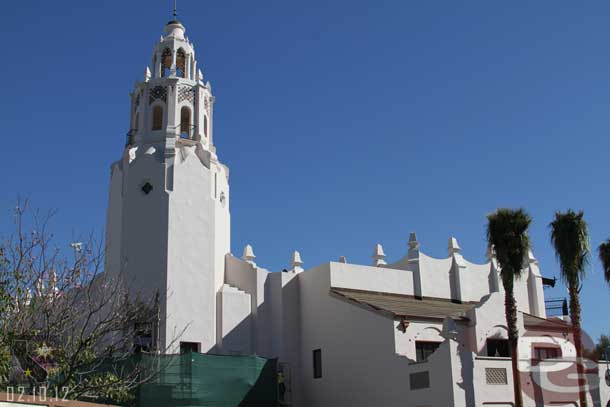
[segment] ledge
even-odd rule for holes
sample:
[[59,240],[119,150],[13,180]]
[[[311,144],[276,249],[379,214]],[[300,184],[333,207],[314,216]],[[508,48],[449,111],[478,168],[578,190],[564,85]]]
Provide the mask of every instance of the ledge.
[[481,360],[500,361],[511,361],[511,358],[509,357],[497,357],[481,356],[477,356],[476,355],[475,360]]

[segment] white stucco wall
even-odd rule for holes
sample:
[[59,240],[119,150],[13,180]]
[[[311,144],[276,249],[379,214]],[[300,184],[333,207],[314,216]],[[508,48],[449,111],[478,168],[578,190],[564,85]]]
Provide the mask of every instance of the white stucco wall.
[[602,407],[606,407],[610,402],[610,381],[606,379],[606,374],[610,375],[610,373],[607,373],[610,369],[609,365],[603,362],[600,362],[599,367],[599,384],[600,382],[599,391],[600,399]]
[[[384,269],[401,270],[407,270],[411,272],[413,290],[408,293],[425,297],[440,298],[458,300],[464,302],[477,302],[491,292],[503,290],[499,273],[492,262],[481,264],[470,262],[461,255],[459,248],[449,250],[449,255],[445,258],[434,258],[422,252],[419,247],[419,243],[414,241],[406,254],[400,259],[383,267]],[[530,252],[530,259],[527,267],[523,270],[522,277],[515,282],[514,289],[518,310],[542,317],[546,316],[544,308],[544,295],[542,287],[542,280],[538,264]],[[378,286],[383,286],[384,282],[375,282]]]
[[223,285],[218,294],[218,304],[219,320],[221,321],[220,332],[219,351],[224,354],[238,354],[249,355],[253,353],[252,344],[251,295],[228,285]]
[[181,337],[181,341],[196,342],[201,343],[201,352],[207,352],[216,345],[216,290],[214,253],[215,237],[214,233],[213,208],[214,202],[210,193],[211,171],[203,165],[193,151],[194,147],[183,147],[183,151],[178,150],[174,160],[173,171],[173,190],[169,192],[168,225],[168,257],[167,268],[168,290],[168,330],[176,329],[178,334],[183,327],[188,327]]
[[482,264],[477,264],[464,260],[463,260],[466,267],[461,274],[462,301],[480,301],[482,297],[490,293],[490,286],[488,276],[490,272],[490,263]]
[[[330,406],[346,405],[355,406],[387,405],[432,406],[465,406],[465,397],[453,383],[460,380],[461,366],[454,359],[459,347],[458,342],[445,340],[439,333],[442,329],[442,322],[412,322],[404,333],[397,330],[398,322],[387,316],[328,294],[330,280],[335,264],[331,263],[300,274],[302,328],[301,349],[303,405]],[[406,357],[415,358],[415,340],[445,341],[427,362],[415,363]],[[411,391],[409,387],[410,373],[428,371],[431,388]],[[313,379],[313,349],[322,349],[323,378]]]
[[123,182],[122,159],[111,165],[110,172],[110,178],[108,204],[106,215],[106,254],[104,271],[105,271],[117,276],[120,272],[121,258],[122,236],[123,194]]
[[330,285],[333,287],[365,290],[409,295],[413,295],[413,279],[412,272],[407,270],[394,269],[383,267],[378,267],[332,262],[325,266],[330,267]]
[[[253,351],[258,355],[265,357],[277,357],[277,350],[271,348],[273,340],[271,336],[273,319],[273,300],[274,296],[272,290],[273,286],[269,277],[269,271],[255,266],[231,255],[227,255],[225,259],[226,264],[225,277],[225,283],[233,286],[249,294],[251,298],[251,311],[252,328],[251,330]],[[281,295],[281,291],[278,291],[277,295]]]
[[[168,258],[168,194],[165,190],[165,167],[159,154],[146,154],[143,149],[137,149],[135,159],[130,163],[124,161],[124,172],[122,182],[124,184],[123,197],[121,237],[122,244],[121,253],[121,270],[133,295],[138,295],[146,301],[150,301],[154,298],[155,292],[159,292],[161,296],[162,315],[166,315],[166,304],[163,300],[164,295],[167,291],[167,282],[166,273]],[[161,331],[161,343],[172,340],[171,335],[167,336],[167,331],[163,317]],[[153,190],[147,195],[142,192],[142,186],[146,181],[153,185]],[[114,236],[107,236],[112,240]]]
[[426,297],[445,298],[451,298],[451,291],[449,274],[453,261],[451,258],[441,259],[432,258],[420,252],[419,262],[420,264],[420,270],[422,277],[422,296]]
[[[301,346],[300,355],[302,376],[301,381],[301,406],[357,406],[390,405],[398,399],[403,399],[409,393],[405,385],[408,381],[407,368],[408,360],[404,357],[397,355],[394,350],[394,320],[352,305],[329,295],[330,279],[330,265],[326,264],[299,274],[299,280],[301,323]],[[316,348],[322,350],[322,378],[313,379],[313,352]],[[373,392],[370,383],[375,383]]]
[[[111,270],[119,265],[134,293],[149,301],[157,290],[162,296],[162,347],[174,342],[172,350],[177,351],[180,341],[198,342],[202,351],[212,350],[216,343],[216,293],[224,281],[224,259],[229,250],[230,228],[228,198],[223,203],[212,195],[213,188],[211,172],[196,152],[196,147],[178,143],[174,156],[166,145],[153,144],[132,148],[121,164],[126,169],[122,172],[117,164],[113,168],[109,205],[107,241],[110,256],[107,260],[107,268]],[[223,171],[218,187],[228,196],[228,183]],[[154,187],[148,195],[143,192],[142,186],[148,182]],[[215,228],[223,229],[224,233],[215,233]]]
[[441,336],[442,326],[442,321],[429,321],[425,322],[417,321],[410,321],[409,325],[405,332],[398,330],[399,329],[394,330],[395,344],[395,352],[406,357],[412,361],[416,361],[416,341],[443,342],[445,339]]

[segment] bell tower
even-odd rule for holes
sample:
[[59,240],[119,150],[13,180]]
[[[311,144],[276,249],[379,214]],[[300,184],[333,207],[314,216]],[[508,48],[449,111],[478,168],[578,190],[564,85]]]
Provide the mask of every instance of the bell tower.
[[122,158],[112,165],[106,230],[107,236],[106,270],[110,273],[119,273],[127,282],[132,292],[149,299],[158,291],[161,299],[161,347],[173,345],[171,350],[177,351],[180,341],[203,352],[213,349],[216,339],[216,294],[224,282],[224,257],[230,250],[229,169],[219,161],[213,141],[213,97],[210,82],[205,83],[196,59],[194,46],[185,35],[185,27],[174,19],[166,24],[164,34],[154,48],[150,66],[146,68],[143,80],[136,83],[131,93],[130,126]]

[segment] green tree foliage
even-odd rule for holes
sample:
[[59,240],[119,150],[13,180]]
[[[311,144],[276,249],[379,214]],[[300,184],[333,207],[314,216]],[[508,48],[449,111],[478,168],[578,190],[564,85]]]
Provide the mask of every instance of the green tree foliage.
[[[577,370],[580,378],[584,377],[584,367],[581,362],[583,354],[582,344],[581,313],[579,294],[582,282],[585,276],[585,266],[587,265],[590,251],[589,246],[588,228],[582,211],[577,213],[570,209],[566,213],[556,212],[554,220],[550,223],[551,233],[551,241],[560,264],[560,275],[568,288],[570,300],[570,317],[573,328],[577,359]],[[579,382],[580,389],[579,394],[581,406],[587,407],[586,388],[586,382],[583,378]]]
[[508,332],[508,338],[511,349],[511,355],[514,387],[515,407],[523,407],[520,375],[518,369],[518,342],[519,334],[517,326],[517,308],[514,296],[514,280],[521,276],[523,264],[530,247],[528,228],[531,222],[529,215],[522,209],[499,209],[488,216],[487,237],[489,248],[497,260],[505,292],[505,310]]
[[584,353],[587,358],[592,360],[597,361],[607,360],[608,355],[606,354],[607,350],[610,354],[610,337],[606,335],[601,335],[598,342],[592,350],[585,351]]
[[598,247],[598,255],[603,267],[604,277],[606,281],[610,284],[610,238],[604,242]]

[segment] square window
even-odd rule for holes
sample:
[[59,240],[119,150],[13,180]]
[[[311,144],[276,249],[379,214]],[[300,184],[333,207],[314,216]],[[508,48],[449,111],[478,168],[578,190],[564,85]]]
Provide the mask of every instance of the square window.
[[559,348],[555,347],[534,347],[534,360],[538,360],[557,359],[561,357],[561,353]]
[[495,339],[489,338],[491,339],[487,339],[487,357],[510,357],[510,349],[509,344],[507,339]]
[[419,372],[410,374],[409,378],[410,384],[410,389],[413,390],[425,389],[430,387],[430,379],[428,370],[427,371]]
[[200,343],[194,342],[180,342],[180,352],[181,354],[188,353],[198,353],[200,350]]
[[441,343],[439,342],[416,341],[416,361],[419,362],[426,361],[431,354],[438,349]]

